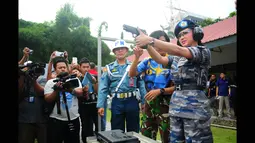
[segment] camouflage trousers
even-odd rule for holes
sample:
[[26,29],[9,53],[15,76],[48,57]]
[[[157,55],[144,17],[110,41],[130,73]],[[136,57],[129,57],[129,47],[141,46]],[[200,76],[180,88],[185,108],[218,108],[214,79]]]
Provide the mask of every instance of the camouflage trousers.
[[170,120],[170,134],[169,139],[170,137],[170,143],[209,143],[213,143],[213,139],[212,134],[210,127],[210,119],[206,120],[188,119],[187,118],[173,117],[171,115]]
[[169,141],[170,128],[169,121],[169,107],[170,97],[166,96],[165,97],[161,96],[158,96],[157,98],[151,101],[149,101],[145,102],[144,109],[143,108],[141,120],[142,121],[141,126],[141,133],[145,136],[150,138],[156,140],[157,135],[158,131],[159,130],[162,142],[163,143],[168,143]]

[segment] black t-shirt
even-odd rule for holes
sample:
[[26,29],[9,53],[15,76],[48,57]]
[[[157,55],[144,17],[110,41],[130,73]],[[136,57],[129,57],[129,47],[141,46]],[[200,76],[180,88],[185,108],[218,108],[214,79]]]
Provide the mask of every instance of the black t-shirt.
[[210,88],[210,96],[216,96],[216,80],[212,80],[214,81],[210,81],[209,90]]

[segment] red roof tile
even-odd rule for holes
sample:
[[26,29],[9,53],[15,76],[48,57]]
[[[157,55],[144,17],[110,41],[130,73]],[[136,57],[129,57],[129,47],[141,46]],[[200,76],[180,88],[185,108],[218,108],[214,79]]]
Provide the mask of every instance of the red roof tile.
[[204,33],[204,37],[202,41],[202,43],[206,43],[209,42],[223,38],[236,34],[237,31],[236,16],[229,18],[222,21],[220,21],[214,24],[207,26],[203,28]]
[[[235,35],[237,32],[237,27],[236,20],[237,22],[236,16],[233,16],[233,17],[226,19],[205,27],[203,29],[204,34],[204,38],[202,39],[202,43],[206,43],[220,39],[230,36]],[[143,60],[144,58],[149,57],[149,55],[147,51],[145,50],[143,54],[139,59],[139,61]],[[130,61],[133,61],[134,57],[134,55],[132,55],[126,58]],[[172,39],[171,42],[176,44],[176,39]]]

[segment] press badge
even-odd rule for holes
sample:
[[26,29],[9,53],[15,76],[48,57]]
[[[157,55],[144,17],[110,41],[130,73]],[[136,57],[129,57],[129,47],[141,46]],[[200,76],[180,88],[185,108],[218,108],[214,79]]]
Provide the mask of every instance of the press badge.
[[33,97],[29,97],[29,103],[34,103],[35,98],[32,96]]
[[134,87],[134,78],[129,78],[129,86]]

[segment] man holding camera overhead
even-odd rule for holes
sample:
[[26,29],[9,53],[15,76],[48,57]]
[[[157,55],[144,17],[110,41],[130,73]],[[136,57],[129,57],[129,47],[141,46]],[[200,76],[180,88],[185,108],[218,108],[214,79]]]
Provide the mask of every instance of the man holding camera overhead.
[[46,143],[46,139],[47,129],[46,127],[47,119],[43,111],[44,111],[43,106],[44,102],[43,91],[44,90],[42,86],[36,81],[38,77],[39,76],[44,74],[44,67],[38,66],[30,61],[26,63],[26,60],[28,60],[30,53],[31,50],[29,48],[25,47],[23,51],[23,57],[19,62],[19,79],[18,77],[19,85],[19,105],[18,126],[19,130],[18,131],[18,135],[19,143],[33,143],[35,142],[35,138],[37,138],[38,143]]
[[82,96],[83,90],[80,82],[78,78],[68,75],[68,64],[66,60],[62,57],[56,57],[53,64],[57,77],[53,79],[48,80],[45,86],[44,91],[45,99],[48,103],[52,103],[54,107],[50,115],[48,127],[48,143],[62,143],[63,141],[66,143],[79,143],[80,141],[79,132],[80,134],[80,126],[78,108],[78,101],[77,97]]

